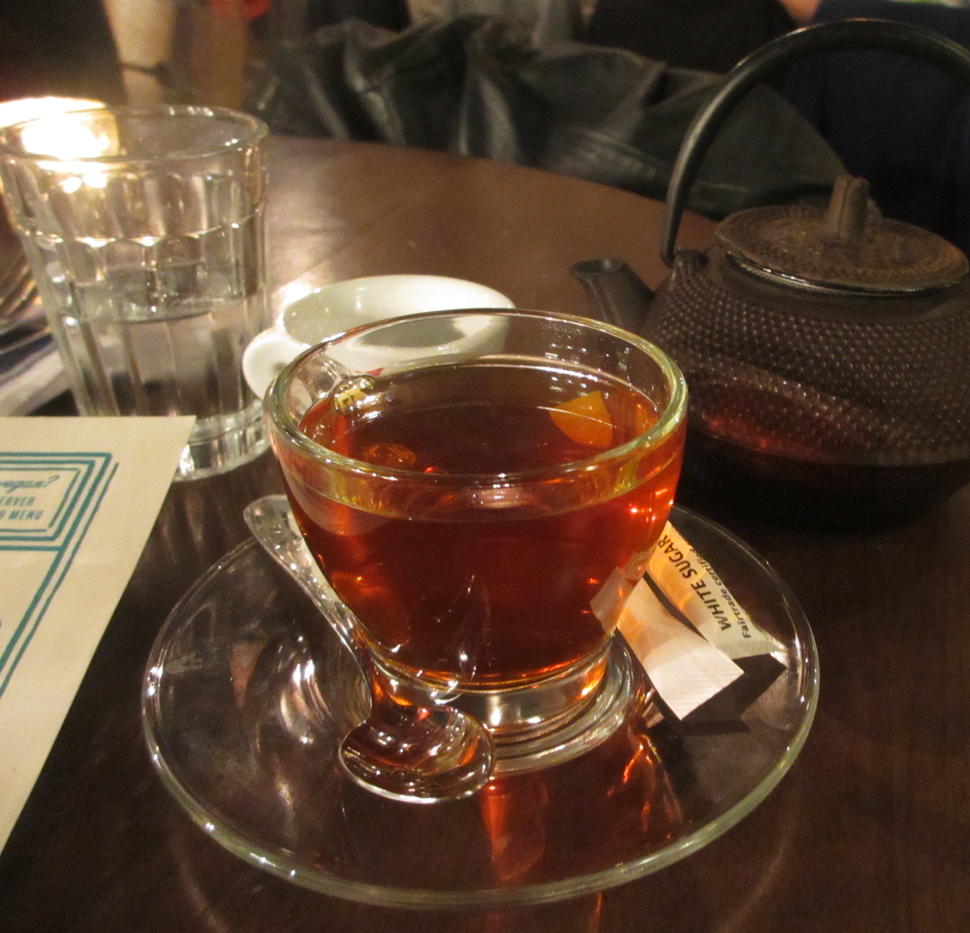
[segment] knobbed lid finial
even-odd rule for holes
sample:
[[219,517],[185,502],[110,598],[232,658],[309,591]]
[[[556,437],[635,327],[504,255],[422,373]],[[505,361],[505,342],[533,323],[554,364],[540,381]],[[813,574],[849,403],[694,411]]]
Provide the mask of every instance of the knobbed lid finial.
[[945,239],[922,228],[883,217],[868,196],[868,181],[844,174],[837,179],[827,209],[801,204],[755,208],[731,215],[716,229],[716,241],[734,262],[753,275],[785,285],[822,291],[877,296],[921,293],[948,287],[965,278],[970,267],[963,252]]

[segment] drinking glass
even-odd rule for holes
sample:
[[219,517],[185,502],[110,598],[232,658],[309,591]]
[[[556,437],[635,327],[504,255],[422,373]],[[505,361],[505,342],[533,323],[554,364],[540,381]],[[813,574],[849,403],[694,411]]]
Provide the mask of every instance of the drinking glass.
[[196,422],[175,478],[193,478],[226,471],[265,450],[260,401],[242,377],[241,358],[247,343],[268,324],[264,246],[265,183],[261,152],[266,125],[248,115],[218,108],[163,106],[144,109],[99,109],[43,116],[8,127],[0,136],[0,175],[7,212],[25,248],[79,412],[84,415],[196,415]]
[[372,692],[372,719],[342,751],[342,763],[358,781],[390,796],[448,797],[446,781],[424,795],[417,772],[447,758],[443,747],[405,728],[426,720],[429,711],[451,710],[464,719],[457,748],[447,751],[454,763],[479,753],[483,743],[470,722],[486,732],[495,758],[489,772],[544,766],[576,754],[605,737],[622,716],[639,676],[615,630],[625,597],[640,577],[673,504],[683,451],[686,390],[681,372],[661,350],[628,332],[589,319],[543,312],[479,310],[424,313],[364,326],[310,348],[284,369],[267,394],[268,434],[282,469],[293,515],[306,544],[352,622],[344,641],[356,642]]

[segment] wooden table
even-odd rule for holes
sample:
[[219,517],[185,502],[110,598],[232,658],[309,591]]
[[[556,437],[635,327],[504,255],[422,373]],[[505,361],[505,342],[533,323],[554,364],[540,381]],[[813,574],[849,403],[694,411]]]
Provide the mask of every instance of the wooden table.
[[[769,560],[795,590],[812,624],[821,655],[822,693],[814,728],[797,763],[767,800],[742,822],[708,847],[658,874],[597,895],[529,909],[465,913],[403,912],[334,900],[285,883],[240,861],[203,836],[162,787],[146,755],[139,718],[140,677],[154,635],[174,603],[202,571],[247,535],[239,513],[244,502],[281,487],[275,465],[269,456],[222,478],[174,487],[0,863],[0,930],[247,931],[287,930],[571,931],[970,930],[970,488],[913,523],[878,531],[835,532],[798,528],[728,510],[717,502],[690,503],[731,528]],[[432,272],[478,280],[505,292],[520,305],[583,312],[585,298],[567,271],[572,261],[606,255],[622,256],[653,286],[666,275],[657,250],[663,205],[616,190],[528,169],[428,152],[322,141],[274,139],[271,146],[271,272],[278,286],[309,272],[306,281],[388,272]],[[681,242],[701,246],[709,242],[713,224],[690,216],[683,225]]]

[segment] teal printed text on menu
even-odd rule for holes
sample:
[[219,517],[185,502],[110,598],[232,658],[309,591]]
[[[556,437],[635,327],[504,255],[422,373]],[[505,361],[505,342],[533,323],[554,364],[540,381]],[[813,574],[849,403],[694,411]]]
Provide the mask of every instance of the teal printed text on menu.
[[17,587],[0,585],[0,698],[4,692],[66,575],[117,469],[117,464],[109,454],[96,452],[60,453],[0,452],[0,551],[4,552],[3,564],[6,570],[17,574]]

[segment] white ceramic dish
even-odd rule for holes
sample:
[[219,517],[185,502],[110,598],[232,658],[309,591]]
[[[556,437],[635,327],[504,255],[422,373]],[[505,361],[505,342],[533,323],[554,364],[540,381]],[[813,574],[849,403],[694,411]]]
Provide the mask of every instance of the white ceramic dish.
[[[242,361],[245,379],[256,394],[262,396],[279,371],[300,353],[328,337],[370,322],[415,313],[471,308],[514,308],[510,299],[490,287],[469,281],[441,276],[400,274],[365,277],[337,282],[317,288],[285,306],[272,327],[258,334],[247,347]],[[481,340],[483,336],[477,329],[458,338],[456,344]],[[366,372],[372,368],[366,359],[353,360],[353,368]],[[401,355],[414,353],[414,348],[401,348]],[[387,361],[386,348],[381,348],[381,357]]]

